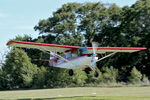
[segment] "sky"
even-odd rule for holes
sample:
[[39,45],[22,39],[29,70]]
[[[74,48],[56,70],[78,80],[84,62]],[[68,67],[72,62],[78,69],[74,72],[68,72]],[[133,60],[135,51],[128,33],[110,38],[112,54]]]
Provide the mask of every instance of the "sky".
[[33,27],[38,24],[38,22],[42,19],[46,19],[51,16],[52,16],[53,11],[54,12],[64,4],[72,2],[84,3],[89,2],[97,2],[110,3],[114,3],[121,7],[126,6],[130,6],[136,2],[138,0],[0,0],[0,60],[2,59],[2,55],[7,51],[8,51],[6,44],[9,40],[14,38],[19,35],[20,36],[24,36],[22,35],[27,34],[32,37],[35,38],[39,35],[39,32],[34,30]]

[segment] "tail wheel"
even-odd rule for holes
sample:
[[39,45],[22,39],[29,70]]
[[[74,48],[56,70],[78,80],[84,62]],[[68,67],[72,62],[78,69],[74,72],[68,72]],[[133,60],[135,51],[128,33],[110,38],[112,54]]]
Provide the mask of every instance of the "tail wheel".
[[69,75],[72,76],[73,76],[74,72],[71,68],[69,71]]
[[99,75],[99,74],[96,70],[94,73],[94,77],[98,77]]

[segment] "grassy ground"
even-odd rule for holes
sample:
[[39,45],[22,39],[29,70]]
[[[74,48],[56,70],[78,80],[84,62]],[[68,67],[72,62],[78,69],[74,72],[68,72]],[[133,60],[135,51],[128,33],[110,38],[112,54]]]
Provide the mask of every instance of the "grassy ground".
[[0,99],[8,99],[19,100],[23,100],[27,99],[28,100],[32,99],[37,100],[72,100],[150,100],[150,87],[127,87],[107,88],[89,87],[86,87],[82,88],[71,88],[53,89],[44,89],[28,90],[24,90],[6,91],[0,91]]
[[36,100],[149,100],[150,98],[150,97],[140,97],[126,96],[127,97],[119,96],[114,97],[116,96],[113,97],[111,96],[104,97],[106,96],[99,96],[101,97],[95,96],[97,97],[91,96],[87,97],[77,97],[63,98],[53,98],[49,99],[51,98],[43,99],[33,99]]

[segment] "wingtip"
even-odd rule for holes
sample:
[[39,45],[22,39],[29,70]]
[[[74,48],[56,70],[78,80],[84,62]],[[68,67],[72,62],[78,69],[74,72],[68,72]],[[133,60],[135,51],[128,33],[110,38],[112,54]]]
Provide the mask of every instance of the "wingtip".
[[8,44],[5,45],[9,46],[12,42],[12,40],[6,43]]
[[9,43],[8,41],[6,45],[8,46],[16,41],[14,40],[10,40]]

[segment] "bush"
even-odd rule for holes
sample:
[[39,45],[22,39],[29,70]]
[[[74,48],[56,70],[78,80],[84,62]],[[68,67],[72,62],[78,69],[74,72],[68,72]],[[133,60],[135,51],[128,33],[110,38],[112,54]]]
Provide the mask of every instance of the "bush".
[[55,67],[51,70],[49,70],[46,76],[47,76],[46,79],[47,77],[46,85],[49,87],[53,87],[51,88],[56,87],[63,87],[78,86],[82,86],[87,82],[85,81],[87,77],[85,73],[86,72],[81,71],[83,70],[76,69],[74,70],[74,74],[73,76],[69,76],[68,71],[68,69],[59,68],[55,68]]
[[102,73],[103,79],[103,83],[112,83],[113,81],[113,83],[117,82],[118,72],[119,71],[111,66],[110,68],[108,67],[103,68],[103,75]]
[[53,67],[53,68],[48,70],[46,77],[46,84],[47,86],[52,88],[57,87],[66,87],[66,84],[70,82],[70,80],[68,80],[68,75],[67,77],[68,72],[67,74],[66,69]]
[[31,87],[32,85],[34,73],[35,74],[37,73],[37,69],[38,69],[36,65],[32,64],[30,59],[25,52],[21,49],[15,48],[16,49],[12,49],[8,55],[6,57],[6,62],[3,67],[3,71],[5,72],[6,76],[9,76],[11,80],[11,84],[12,83],[10,88],[17,88],[21,87],[23,88],[27,87]]
[[34,76],[33,83],[34,87],[39,88],[43,88],[46,83],[46,77],[48,76],[46,76],[48,73],[47,69],[43,66],[40,68],[38,68],[37,72]]
[[139,84],[140,83],[142,78],[142,75],[134,66],[130,73],[130,76],[128,76],[128,82],[132,84]]
[[11,88],[14,84],[15,83],[11,80],[13,80],[11,76],[9,75],[11,74],[6,74],[1,68],[0,71],[0,90],[11,89]]
[[72,78],[72,83],[78,86],[83,86],[86,82],[87,76],[85,72],[79,69],[77,69],[73,71],[75,72],[73,77]]
[[90,74],[87,75],[88,78],[86,79],[86,83],[89,84],[97,85],[103,81],[103,77],[101,71],[99,70],[96,71],[99,73],[99,76],[97,77],[94,76],[94,71],[91,71]]
[[32,87],[33,81],[33,79],[36,73],[37,75],[38,71],[38,68],[34,65],[30,65],[32,66],[23,66],[20,71],[20,74],[23,82],[23,86],[21,87]]
[[142,85],[150,85],[150,82],[147,76],[144,74],[142,77]]

